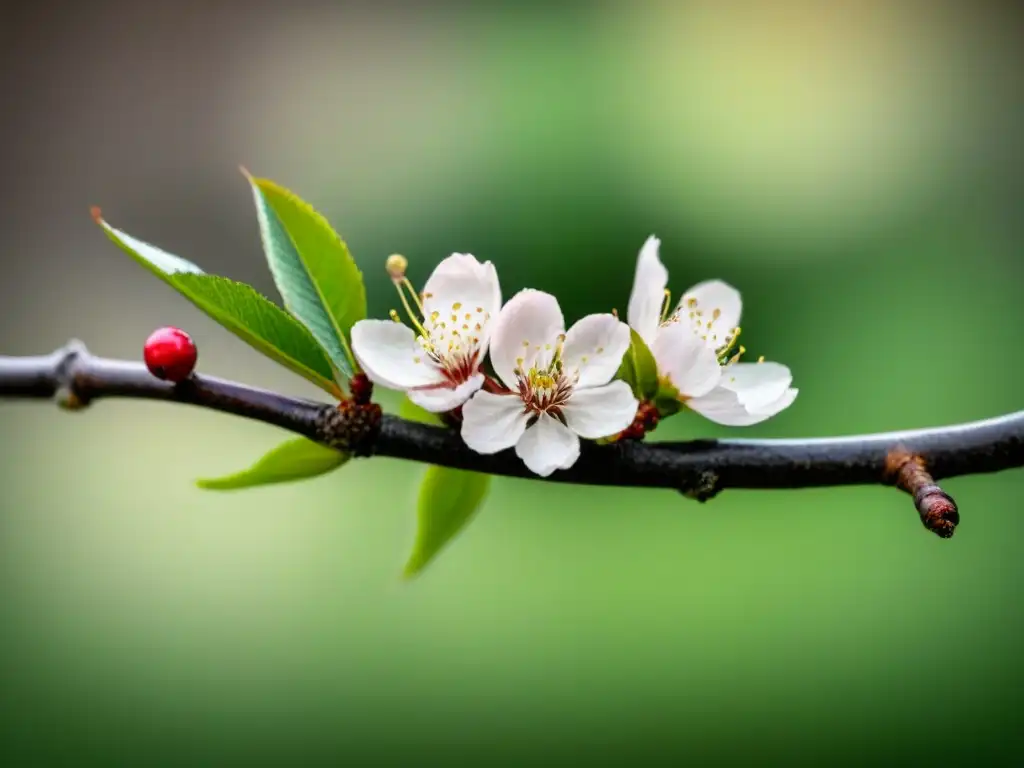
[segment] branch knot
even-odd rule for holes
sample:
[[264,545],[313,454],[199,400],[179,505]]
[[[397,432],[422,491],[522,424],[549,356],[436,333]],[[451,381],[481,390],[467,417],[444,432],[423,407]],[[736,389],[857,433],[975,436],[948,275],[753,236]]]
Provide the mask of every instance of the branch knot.
[[76,382],[76,368],[81,361],[87,361],[90,354],[85,344],[77,339],[70,339],[65,346],[56,352],[55,378],[56,384],[55,399],[59,408],[68,411],[80,411],[89,405],[90,399],[87,393],[83,392]]
[[371,456],[379,432],[382,419],[382,409],[377,403],[359,403],[353,400],[344,400],[335,407],[324,407],[315,422],[316,440],[335,449],[350,452],[357,456]]

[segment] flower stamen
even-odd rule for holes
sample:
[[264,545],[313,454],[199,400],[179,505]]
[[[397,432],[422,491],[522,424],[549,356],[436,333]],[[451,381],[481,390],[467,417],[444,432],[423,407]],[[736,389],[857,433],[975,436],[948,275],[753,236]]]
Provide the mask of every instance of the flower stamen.
[[[433,296],[425,293],[421,296],[404,273],[407,263],[404,257],[393,255],[387,260],[386,269],[399,295],[400,300],[409,322],[417,334],[416,341],[430,359],[442,369],[447,378],[455,382],[465,381],[475,370],[479,362],[480,333],[490,320],[490,314],[481,307],[476,308],[480,322],[475,323],[472,333],[468,323],[461,323],[458,313],[463,307],[462,302],[454,302],[450,309],[450,325],[447,312],[443,317],[441,311],[433,308],[428,314],[424,302]],[[394,322],[403,322],[398,312],[392,308],[388,314]],[[473,315],[466,313],[465,320],[470,320]],[[460,323],[465,334],[459,330]]]
[[733,357],[731,353],[736,346],[740,335],[742,331],[741,327],[737,326],[726,336],[724,345],[715,350],[721,366],[730,362],[734,362],[745,352],[745,348],[739,346],[739,353]]
[[666,288],[664,291],[664,295],[662,305],[659,324],[661,325],[665,325],[668,319],[671,305],[671,294],[670,290]]
[[568,375],[565,370],[563,356],[566,334],[560,334],[554,344],[534,345],[527,340],[523,342],[524,349],[533,348],[536,353],[543,351],[552,353],[550,360],[545,361],[536,359],[529,369],[525,368],[526,362],[524,357],[516,358],[516,366],[513,372],[517,381],[517,390],[526,411],[538,415],[544,412],[560,419],[561,409],[568,401],[579,379],[579,374],[577,370]]

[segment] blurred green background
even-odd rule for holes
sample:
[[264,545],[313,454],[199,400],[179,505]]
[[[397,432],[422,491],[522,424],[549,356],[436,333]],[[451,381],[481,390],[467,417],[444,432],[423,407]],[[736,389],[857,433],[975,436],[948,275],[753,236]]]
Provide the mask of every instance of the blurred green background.
[[[373,315],[396,303],[382,268],[389,252],[406,253],[417,284],[450,251],[468,251],[497,263],[506,297],[527,285],[557,293],[568,318],[626,305],[637,252],[647,234],[659,234],[675,294],[701,279],[723,277],[744,292],[747,349],[790,365],[801,393],[793,408],[758,428],[731,431],[682,415],[658,429],[658,439],[722,435],[817,436],[935,425],[996,415],[1023,407],[1016,348],[1022,323],[1021,10],[992,2],[698,2],[559,4],[287,4],[115,1],[11,6],[0,20],[0,164],[6,176],[0,209],[0,352],[46,353],[74,335],[102,355],[136,358],[154,326],[178,324],[198,339],[201,371],[312,397],[314,390],[245,347],[118,252],[88,219],[96,203],[114,226],[274,295],[240,163],[293,189],[319,207],[345,236],[365,273]],[[1020,648],[1024,474],[1018,471],[948,481],[964,521],[948,542],[924,532],[906,495],[880,488],[725,493],[703,507],[669,492],[589,489],[498,478],[478,518],[418,581],[401,583],[422,467],[380,458],[307,483],[227,495],[197,491],[191,481],[243,467],[287,436],[267,426],[164,404],[108,401],[75,416],[46,404],[0,403],[0,755],[5,765],[574,763],[813,764],[1016,764],[1024,685]]]

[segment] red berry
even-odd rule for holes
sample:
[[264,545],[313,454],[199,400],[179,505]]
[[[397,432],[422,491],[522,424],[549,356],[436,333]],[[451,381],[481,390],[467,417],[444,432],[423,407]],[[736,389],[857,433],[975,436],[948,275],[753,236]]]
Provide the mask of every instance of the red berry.
[[172,327],[164,327],[153,332],[144,344],[144,357],[147,368],[155,377],[177,383],[186,380],[192,373],[197,360],[197,348],[190,336],[182,330]]

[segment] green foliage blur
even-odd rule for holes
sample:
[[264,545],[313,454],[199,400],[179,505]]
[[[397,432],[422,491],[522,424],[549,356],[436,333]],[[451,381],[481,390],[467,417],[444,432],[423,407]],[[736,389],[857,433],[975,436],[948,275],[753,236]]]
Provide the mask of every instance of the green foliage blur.
[[[996,415],[1022,407],[1015,347],[1023,321],[1018,132],[1023,109],[1010,23],[985,4],[929,8],[881,0],[849,7],[788,1],[778,4],[668,3],[409,11],[347,7],[214,14],[186,5],[156,25],[141,6],[97,4],[85,35],[79,16],[53,14],[23,91],[14,89],[2,152],[18,182],[0,237],[2,251],[22,254],[0,287],[2,354],[44,353],[76,335],[98,354],[136,358],[154,326],[179,324],[200,344],[199,371],[316,398],[316,388],[259,356],[113,249],[87,216],[93,202],[127,231],[274,296],[239,161],[301,193],[339,229],[365,276],[370,316],[382,317],[398,301],[382,267],[388,253],[405,253],[416,285],[453,250],[495,261],[506,298],[527,285],[557,294],[567,319],[626,306],[636,255],[647,234],[658,234],[675,296],[703,278],[725,278],[744,293],[743,341],[750,353],[789,364],[801,393],[790,410],[757,427],[732,431],[684,413],[659,426],[655,438],[834,435],[942,424]],[[104,401],[73,417],[47,404],[0,403],[0,755],[6,764],[503,763],[883,764],[1012,765],[1021,712],[1022,472],[960,478],[943,486],[959,501],[963,522],[951,541],[924,532],[906,496],[882,487],[723,493],[703,506],[669,492],[581,488],[496,477],[472,523],[416,581],[399,577],[414,542],[421,466],[388,459],[356,460],[319,479],[226,494],[203,492],[192,481],[240,470],[289,437],[267,426],[169,404]],[[81,77],[104,86],[75,99]]]

